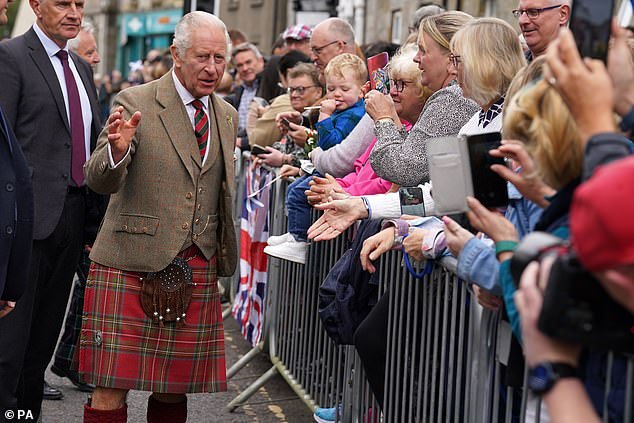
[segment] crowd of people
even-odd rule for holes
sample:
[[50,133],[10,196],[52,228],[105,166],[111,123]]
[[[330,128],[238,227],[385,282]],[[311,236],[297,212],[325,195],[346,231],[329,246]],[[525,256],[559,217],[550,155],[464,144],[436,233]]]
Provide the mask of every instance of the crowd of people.
[[[50,360],[52,373],[69,378],[78,389],[93,393],[84,409],[84,422],[126,422],[128,390],[148,390],[147,422],[186,422],[187,394],[227,390],[223,327],[217,277],[233,275],[239,255],[234,227],[235,167],[236,156],[251,151],[249,162],[290,180],[285,199],[289,232],[269,237],[264,253],[271,257],[305,264],[310,243],[336,238],[358,221],[382,221],[371,235],[365,229],[358,259],[365,272],[376,273],[381,254],[397,247],[418,263],[449,255],[457,260],[457,275],[471,286],[480,307],[501,312],[513,331],[509,341],[519,352],[507,370],[523,373],[524,361],[529,369],[529,401],[541,421],[624,421],[627,379],[615,377],[607,393],[603,374],[609,356],[602,350],[545,335],[537,327],[554,257],[530,263],[519,279],[512,261],[523,239],[538,231],[560,237],[613,300],[634,316],[634,236],[628,213],[634,210],[630,180],[634,170],[630,137],[634,126],[634,63],[629,33],[614,22],[607,63],[580,57],[568,24],[572,7],[569,0],[518,0],[516,28],[499,18],[477,17],[431,4],[416,10],[402,46],[384,42],[358,46],[352,26],[341,18],[328,18],[313,27],[291,24],[266,55],[245,34],[206,12],[190,12],[179,21],[169,51],[151,50],[140,60],[131,64],[126,80],[118,70],[99,76],[91,68],[101,61],[91,25],[82,21],[84,2],[73,0],[60,5],[46,0],[30,1],[37,21],[25,34],[0,43],[0,186],[0,386],[0,410],[29,410],[37,420],[43,399],[61,399],[63,393],[43,380]],[[467,197],[467,213],[439,216],[434,197],[459,182],[432,180],[428,148],[440,138],[499,132],[503,141],[488,153],[505,161],[489,168],[507,183],[508,203],[502,208],[486,208],[478,198]],[[379,407],[384,405],[389,288],[355,330],[354,344]],[[384,51],[389,54],[387,90],[371,89],[366,59]],[[339,420],[339,406],[316,410],[314,420],[323,423]],[[616,350],[609,360],[615,373],[626,373],[627,356]],[[6,24],[6,0],[0,0],[0,24]],[[406,202],[413,187],[422,194],[418,202]],[[311,207],[324,212],[311,223]]]

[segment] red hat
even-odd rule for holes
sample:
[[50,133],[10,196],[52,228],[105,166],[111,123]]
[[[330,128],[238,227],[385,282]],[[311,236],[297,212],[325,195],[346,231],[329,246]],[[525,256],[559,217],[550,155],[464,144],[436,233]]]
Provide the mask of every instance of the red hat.
[[581,262],[585,268],[591,271],[600,271],[620,265],[634,264],[634,156],[633,156],[599,168],[591,178],[576,190],[571,207],[570,216],[570,226],[573,245]]
[[291,25],[283,32],[282,37],[284,40],[288,39],[292,39],[300,41],[310,39],[312,35],[312,31],[310,27],[306,25]]

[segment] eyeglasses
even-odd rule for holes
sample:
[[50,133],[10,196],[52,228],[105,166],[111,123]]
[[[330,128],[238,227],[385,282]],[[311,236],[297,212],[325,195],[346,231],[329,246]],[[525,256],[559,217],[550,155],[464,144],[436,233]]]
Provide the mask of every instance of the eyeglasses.
[[[324,49],[329,46],[336,43],[340,42],[340,40],[336,40],[319,47],[311,47],[311,51],[316,55],[320,55],[323,50]],[[348,44],[344,41],[341,41],[344,45]]]
[[402,93],[405,87],[405,86],[412,83],[412,81],[408,81],[396,79],[392,79],[391,81],[390,79],[390,86],[395,88],[396,92]]
[[524,12],[529,19],[533,19],[537,18],[540,14],[542,12],[558,8],[562,6],[560,3],[559,5],[549,6],[551,7],[540,8],[518,9],[511,11],[514,17],[519,19]]
[[287,89],[287,93],[290,95],[292,95],[294,91],[295,92],[299,95],[303,95],[306,89],[313,87],[319,87],[316,85],[311,85],[309,86],[288,87]]
[[458,67],[459,63],[462,63],[462,60],[460,55],[455,55],[452,53],[450,53],[449,59],[453,66],[456,68]]

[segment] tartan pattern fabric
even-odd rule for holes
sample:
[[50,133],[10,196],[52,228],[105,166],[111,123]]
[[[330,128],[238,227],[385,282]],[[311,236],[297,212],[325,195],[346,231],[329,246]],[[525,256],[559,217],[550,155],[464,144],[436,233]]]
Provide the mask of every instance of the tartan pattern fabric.
[[199,254],[188,261],[193,273],[194,284],[191,303],[187,311],[185,326],[179,328],[170,323],[161,328],[145,315],[141,307],[139,294],[144,273],[124,271],[92,263],[86,287],[82,332],[80,343],[79,372],[86,382],[103,387],[140,390],[164,393],[192,393],[226,391],[226,372],[222,314],[217,284],[215,257],[208,261]]
[[191,102],[191,103],[196,110],[194,117],[195,131],[195,135],[197,139],[199,150],[201,158],[204,158],[206,151],[208,142],[209,134],[209,121],[207,116],[203,108],[203,103],[197,99]]
[[312,31],[310,27],[306,25],[291,25],[283,32],[282,37],[284,40],[288,39],[292,39],[300,41],[303,40],[310,39],[312,35]]
[[54,362],[55,366],[67,371],[71,370],[76,371],[78,358],[77,353],[77,346],[81,333],[85,286],[91,262],[89,258],[89,252],[83,251],[78,265],[76,270],[77,278],[75,281],[70,304],[65,320],[64,327],[64,331],[58,343],[54,357]]

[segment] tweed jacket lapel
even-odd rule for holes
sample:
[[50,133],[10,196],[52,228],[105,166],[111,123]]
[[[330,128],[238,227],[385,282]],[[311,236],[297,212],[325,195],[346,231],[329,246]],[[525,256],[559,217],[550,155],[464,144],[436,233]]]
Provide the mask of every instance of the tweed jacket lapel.
[[61,117],[70,136],[70,126],[67,115],[62,90],[54,70],[47,53],[32,27],[25,35],[25,39],[29,50],[29,54],[37,68],[42,74],[44,79],[50,90],[54,99]]
[[191,177],[194,181],[194,171],[193,167],[195,164],[193,160],[194,156],[192,155],[193,147],[197,145],[193,129],[179,95],[174,85],[170,71],[159,80],[156,97],[157,102],[165,108],[158,113],[158,115],[166,130],[170,140]]
[[[213,113],[212,124],[212,142],[220,142],[221,152],[224,160],[225,176],[231,175],[230,170],[232,170],[234,165],[233,157],[235,145],[235,134],[233,118],[227,109],[226,104],[223,105],[215,94],[210,95],[210,109]],[[208,171],[212,164],[209,156],[202,172]],[[216,140],[213,139],[215,136]]]

